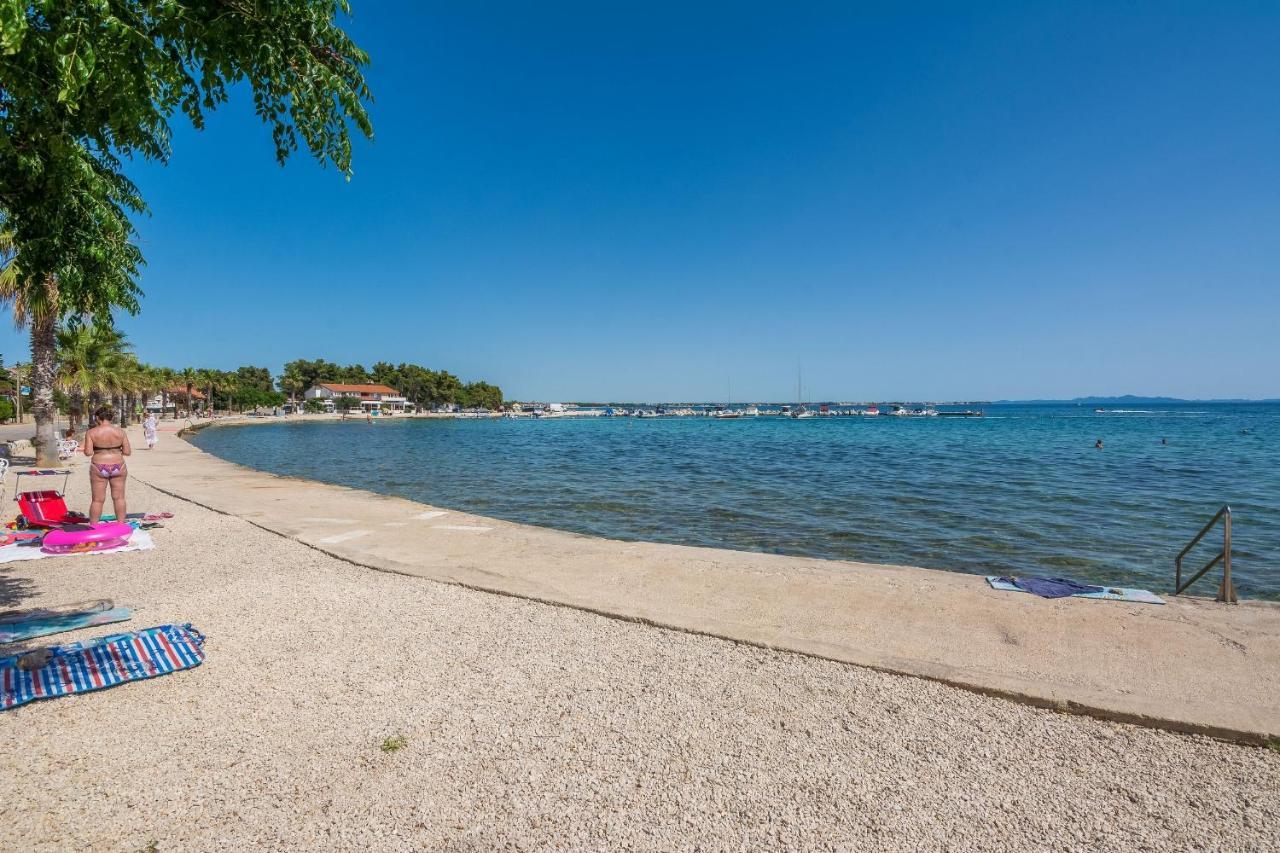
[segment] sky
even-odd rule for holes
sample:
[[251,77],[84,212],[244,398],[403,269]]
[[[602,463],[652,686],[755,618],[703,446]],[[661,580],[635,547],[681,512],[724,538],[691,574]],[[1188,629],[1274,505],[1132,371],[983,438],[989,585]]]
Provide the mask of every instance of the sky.
[[[144,361],[178,367],[280,366],[296,357],[348,362],[408,361],[501,385],[508,398],[551,400],[793,400],[801,371],[807,400],[978,400],[1130,393],[1190,397],[1280,397],[1280,4],[1259,3],[598,3],[439,3],[356,0],[346,28],[369,53],[375,140],[357,144],[352,180],[299,153],[283,169],[242,91],[197,133],[177,120],[170,164],[128,164],[152,211],[137,222],[145,258],[142,313],[118,319]],[[24,336],[5,327],[0,347],[8,363],[23,355]]]

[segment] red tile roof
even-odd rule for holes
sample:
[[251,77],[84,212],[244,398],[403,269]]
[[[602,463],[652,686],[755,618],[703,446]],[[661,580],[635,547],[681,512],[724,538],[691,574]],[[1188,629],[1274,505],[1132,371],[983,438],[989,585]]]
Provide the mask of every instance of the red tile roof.
[[[186,390],[185,386],[174,386],[166,389],[166,393],[170,396],[176,396],[186,397]],[[198,387],[192,387],[192,399],[201,400],[205,399],[205,394],[198,389]]]
[[334,392],[343,393],[398,395],[397,391],[389,386],[376,384],[350,384],[328,383],[316,383],[320,386]]

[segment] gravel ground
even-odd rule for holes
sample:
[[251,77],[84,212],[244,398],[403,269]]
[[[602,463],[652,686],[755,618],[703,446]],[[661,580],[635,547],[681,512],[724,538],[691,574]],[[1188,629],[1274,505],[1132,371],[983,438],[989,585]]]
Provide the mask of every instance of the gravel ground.
[[[921,681],[358,568],[227,517],[167,497],[134,482],[132,508],[175,511],[151,552],[14,564],[0,568],[0,608],[110,597],[137,610],[131,627],[189,620],[208,635],[207,660],[199,669],[89,695],[59,699],[0,714],[0,847],[7,849],[430,849],[630,849],[1268,850],[1280,847],[1280,753],[1052,713]],[[59,641],[107,633],[100,628],[58,637]]]

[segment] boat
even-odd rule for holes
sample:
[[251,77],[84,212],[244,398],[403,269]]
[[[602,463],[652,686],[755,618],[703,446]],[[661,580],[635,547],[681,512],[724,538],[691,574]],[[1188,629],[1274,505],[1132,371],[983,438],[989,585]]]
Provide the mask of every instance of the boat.
[[[789,414],[791,418],[795,419],[815,417],[815,413],[810,410],[802,403],[798,402],[796,408],[791,408],[784,406],[784,414]],[[797,373],[797,400],[803,400],[802,372],[798,366]]]
[[980,410],[964,410],[960,411],[940,411],[936,412],[937,416],[942,417],[981,417],[985,414]]
[[881,413],[878,407],[873,405],[862,411],[859,414],[863,416],[872,416],[872,417],[880,415]]

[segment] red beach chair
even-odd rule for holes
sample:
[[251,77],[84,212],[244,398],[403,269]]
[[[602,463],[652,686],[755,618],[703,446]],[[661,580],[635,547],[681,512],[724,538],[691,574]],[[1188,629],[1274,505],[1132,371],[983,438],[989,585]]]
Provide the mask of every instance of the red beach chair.
[[[32,469],[25,471],[15,472],[15,497],[19,510],[16,521],[18,529],[25,529],[29,527],[54,528],[67,524],[87,524],[88,516],[68,509],[65,502],[64,494],[70,471]],[[25,492],[21,490],[21,480],[23,476],[35,477],[54,476],[63,475],[62,491],[55,489],[45,489]]]

